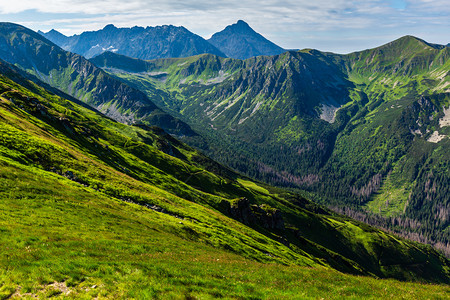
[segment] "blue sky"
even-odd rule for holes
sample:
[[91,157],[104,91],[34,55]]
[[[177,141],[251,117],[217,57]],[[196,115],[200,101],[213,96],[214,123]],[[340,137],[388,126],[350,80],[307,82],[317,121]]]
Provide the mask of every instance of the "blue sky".
[[407,34],[416,36],[432,43],[450,44],[450,0],[374,0],[359,1],[343,0],[226,0],[215,3],[209,0],[173,0],[159,1],[137,0],[15,0],[0,0],[0,20],[18,23],[35,30],[47,31],[53,28],[67,35],[77,34],[89,30],[97,30],[111,23],[118,27],[151,26],[170,24],[182,26],[206,38],[240,19],[245,21],[258,32],[279,45],[287,49],[304,48],[313,48],[325,51],[344,53],[375,47],[393,40]]

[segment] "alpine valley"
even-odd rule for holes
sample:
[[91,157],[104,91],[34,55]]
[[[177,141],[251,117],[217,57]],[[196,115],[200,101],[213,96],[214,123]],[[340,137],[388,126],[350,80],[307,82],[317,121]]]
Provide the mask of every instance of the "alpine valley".
[[[264,298],[446,298],[450,293],[450,262],[441,251],[449,248],[449,133],[450,117],[449,48],[408,36],[375,49],[344,55],[307,50],[283,52],[240,20],[206,42],[174,26],[159,26],[153,37],[160,45],[153,49],[136,42],[134,49],[150,49],[146,57],[136,53],[104,52],[90,59],[60,48],[68,43],[68,38],[53,32],[53,43],[40,34],[15,23],[0,23],[0,298],[94,298],[121,299],[172,298],[176,299],[217,298],[257,299]],[[84,36],[101,45],[112,45],[111,37],[120,38],[125,46],[127,36],[149,43],[153,38],[139,39],[138,33],[150,34],[153,29],[131,28],[124,34],[97,35],[82,33],[72,45],[84,43]],[[164,30],[176,30],[171,44],[164,44]],[[350,218],[341,212],[391,230],[386,231]],[[398,236],[396,232],[434,245],[426,245]],[[183,45],[183,53],[175,57],[175,45]],[[242,61],[224,56],[250,56]],[[103,32],[118,29],[107,25]],[[156,60],[138,59],[164,57]],[[228,45],[226,35],[232,36]]]
[[159,90],[166,95],[154,101],[158,106],[177,116],[208,140],[207,144],[191,144],[200,148],[211,157],[251,177],[275,185],[301,189],[316,201],[368,223],[386,228],[422,242],[429,242],[450,255],[450,126],[450,47],[434,45],[411,36],[406,36],[380,47],[346,55],[321,52],[309,49],[272,56],[260,56],[243,61],[206,54],[188,58],[143,61],[108,52],[93,58],[91,62],[150,96]]

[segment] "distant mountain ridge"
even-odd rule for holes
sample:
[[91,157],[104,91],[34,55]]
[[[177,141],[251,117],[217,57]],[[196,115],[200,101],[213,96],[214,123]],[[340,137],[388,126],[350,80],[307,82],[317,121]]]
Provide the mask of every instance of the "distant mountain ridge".
[[53,29],[47,33],[39,32],[45,37],[67,51],[73,52],[84,56],[90,58],[107,51],[115,52],[132,57],[143,59],[168,58],[171,57],[186,57],[204,53],[209,53],[224,57],[226,55],[209,43],[204,39],[181,26],[166,25],[153,27],[146,27],[118,28],[111,24],[98,31],[83,32],[79,35],[75,35],[67,37]]
[[46,33],[42,32],[43,31],[38,30],[38,33],[59,46],[60,45],[65,45],[68,41],[69,39],[70,38],[65,35],[61,33],[54,29],[52,29]]
[[112,77],[80,55],[65,51],[35,32],[20,25],[9,23],[0,23],[0,59],[17,66],[35,76],[40,80],[74,97],[114,119],[121,122],[131,124],[138,121],[158,126],[173,134],[192,136],[196,135],[189,126],[161,110],[143,93]]
[[253,30],[246,22],[239,20],[236,24],[230,25],[220,32],[214,34],[210,39],[206,40],[182,27],[167,25],[152,27],[146,27],[118,28],[111,24],[106,26],[102,30],[84,32],[79,35],[67,36],[53,29],[46,33],[39,31],[37,32],[65,50],[82,55],[87,58],[91,58],[108,51],[144,60],[163,58],[173,58],[193,56],[206,53],[225,57],[243,59],[263,55],[267,56],[280,54],[286,51]]
[[240,59],[245,59],[266,54],[267,56],[280,54],[287,51],[265,38],[260,34],[254,31],[246,22],[240,20],[236,23],[228,26],[223,30],[213,35],[208,41],[227,55],[228,57]]

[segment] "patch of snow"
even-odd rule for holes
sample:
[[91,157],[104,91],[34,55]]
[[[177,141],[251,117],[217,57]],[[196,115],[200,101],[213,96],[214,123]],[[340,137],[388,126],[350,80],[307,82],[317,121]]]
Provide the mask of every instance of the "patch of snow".
[[256,111],[259,110],[259,109],[263,102],[262,101],[258,101],[260,102],[257,102],[250,115],[250,117],[253,116]]
[[[224,109],[225,110],[229,109],[231,107],[235,104],[242,98],[243,98],[243,95],[242,95],[238,97],[233,100],[229,101]],[[219,104],[215,107],[217,108],[221,105]]]
[[422,136],[422,134],[420,130],[418,129],[417,129],[414,131],[410,130],[410,131],[412,134]]
[[437,79],[443,80],[448,74],[448,73],[447,71],[443,71],[437,74]]
[[[99,111],[103,113],[109,117],[119,122],[126,124],[131,124],[135,121],[134,115],[126,114],[121,113],[117,107],[116,103],[112,103],[110,106],[109,103],[103,103],[105,104],[101,104],[96,107]],[[136,103],[137,106],[141,103]]]
[[443,92],[450,92],[450,89],[444,90],[445,89],[450,86],[450,81],[446,81],[448,82],[444,82],[436,86],[432,91],[436,91],[443,90]]
[[145,74],[151,76],[165,75],[169,75],[168,74],[167,72],[159,72],[155,71],[157,72],[144,72],[141,74]]
[[[117,49],[113,46],[110,46],[107,48],[102,47],[103,52],[104,51],[116,52],[119,50]],[[95,47],[99,47],[100,47],[98,43]],[[94,48],[94,47],[91,47],[91,49]]]

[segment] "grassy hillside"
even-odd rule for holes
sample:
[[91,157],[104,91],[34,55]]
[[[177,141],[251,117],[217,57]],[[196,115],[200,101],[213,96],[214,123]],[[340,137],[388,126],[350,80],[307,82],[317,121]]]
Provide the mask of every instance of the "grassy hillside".
[[211,246],[188,235],[182,228],[192,223],[134,205],[115,200],[87,190],[68,180],[63,180],[54,175],[46,176],[22,167],[6,163],[3,159],[0,166],[2,191],[0,195],[2,214],[0,225],[2,250],[0,264],[0,298],[32,297],[101,298],[216,298],[318,298],[336,299],[344,297],[356,298],[447,298],[450,292],[448,285],[432,285],[348,275],[322,267],[314,268],[255,261]]
[[[66,295],[92,297],[98,296],[123,297],[201,296],[206,297],[266,297],[269,290],[275,299],[295,295],[333,297],[337,295],[358,297],[362,295],[389,296],[397,288],[418,297],[427,293],[444,296],[448,293],[448,287],[377,280],[377,276],[424,282],[449,282],[450,263],[430,247],[407,241],[341,216],[331,213],[299,196],[251,181],[221,166],[155,128],[120,124],[92,110],[50,93],[41,87],[27,80],[5,63],[0,63],[0,204],[3,213],[0,218],[1,244],[0,292],[3,297]],[[337,271],[367,276],[359,277],[344,274]]]

